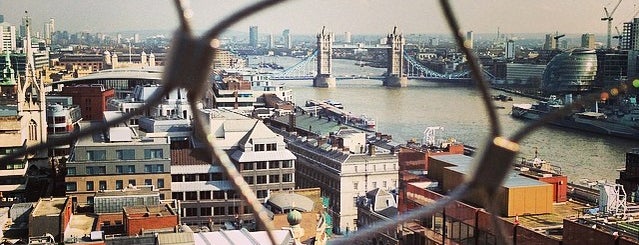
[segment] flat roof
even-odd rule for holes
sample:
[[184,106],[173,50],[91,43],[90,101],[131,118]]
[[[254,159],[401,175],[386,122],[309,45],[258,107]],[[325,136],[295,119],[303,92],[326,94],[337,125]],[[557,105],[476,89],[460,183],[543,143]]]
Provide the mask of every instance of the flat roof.
[[125,215],[135,214],[148,213],[151,215],[172,216],[176,215],[170,207],[166,204],[159,204],[157,205],[135,206],[123,207]]
[[64,206],[68,198],[66,197],[62,197],[60,198],[41,198],[38,202],[35,207],[32,215],[36,217],[41,216],[56,216],[60,214],[64,208]]
[[445,155],[437,155],[429,156],[430,158],[441,161],[445,162],[450,163],[456,166],[470,166],[473,164],[474,158],[472,157],[461,154],[447,154]]
[[[169,137],[153,137],[155,138],[145,137],[146,134],[134,128],[128,127],[111,127],[108,132],[114,133],[111,137],[112,142],[108,142],[104,135],[101,131],[95,132],[90,136],[79,138],[75,146],[97,146],[120,145],[154,145],[169,144]],[[91,121],[89,122],[83,121],[79,123],[81,129],[89,127],[94,127],[104,122],[98,121]],[[124,139],[128,139],[131,138],[131,141],[123,141]]]
[[159,66],[154,67],[146,67],[142,69],[114,69],[102,70],[82,77],[56,82],[58,83],[79,82],[95,80],[122,79],[150,80],[156,80],[160,81],[162,78],[162,73],[163,67]]

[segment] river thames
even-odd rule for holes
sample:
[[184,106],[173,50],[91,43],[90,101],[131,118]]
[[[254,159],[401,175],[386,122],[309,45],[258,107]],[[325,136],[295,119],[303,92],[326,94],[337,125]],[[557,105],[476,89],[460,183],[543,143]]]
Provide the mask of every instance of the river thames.
[[[311,80],[299,81],[281,81],[292,89],[296,103],[302,105],[308,99],[330,99],[342,102],[346,110],[356,114],[363,114],[376,120],[378,132],[392,135],[394,140],[401,144],[413,139],[420,143],[425,127],[436,126],[444,127],[443,131],[437,133],[438,138],[453,138],[462,143],[480,148],[487,138],[490,127],[487,114],[477,89],[471,85],[463,85],[415,80],[410,80],[407,88],[383,88],[381,80],[355,79],[348,80],[337,80],[337,88],[313,88]],[[605,180],[612,182],[619,177],[618,169],[625,166],[625,153],[633,148],[639,148],[639,142],[594,134],[563,129],[552,126],[539,129],[528,135],[521,143],[521,152],[518,157],[533,158],[536,150],[540,158],[560,167],[563,173],[568,175],[569,182],[581,183],[582,179],[595,180]],[[511,118],[509,114],[512,103],[532,103],[534,99],[512,95],[513,101],[504,102],[496,101],[495,105],[506,109],[496,109],[504,136],[509,137],[524,126],[527,122]],[[338,75],[380,75],[386,69],[356,66],[353,60],[333,60],[333,74]],[[283,57],[269,57],[260,59],[266,62],[275,62],[285,67],[289,67],[301,60],[299,58]],[[492,91],[492,94],[503,93],[499,91]]]

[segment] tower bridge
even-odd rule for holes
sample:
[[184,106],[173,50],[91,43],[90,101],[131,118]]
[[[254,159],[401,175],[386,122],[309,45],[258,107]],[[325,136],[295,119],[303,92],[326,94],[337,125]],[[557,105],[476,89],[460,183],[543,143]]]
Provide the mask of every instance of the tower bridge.
[[[281,72],[272,76],[271,79],[276,80],[313,80],[313,86],[318,87],[331,88],[336,86],[337,80],[342,79],[349,79],[362,78],[383,80],[383,86],[394,87],[406,87],[409,78],[414,79],[442,80],[451,81],[466,81],[471,80],[470,71],[464,71],[446,74],[441,74],[426,67],[419,62],[413,57],[407,54],[404,49],[405,40],[402,34],[398,32],[397,27],[394,27],[392,32],[387,35],[385,44],[367,45],[361,43],[354,45],[343,44],[341,45],[333,45],[333,34],[328,32],[324,26],[319,34],[317,34],[317,49],[304,59],[291,67],[285,69]],[[367,75],[334,76],[332,72],[332,57],[334,49],[387,49],[387,68],[385,73],[373,76]],[[308,67],[313,61],[317,62],[316,71],[309,71]],[[492,77],[492,75],[484,71],[484,76]]]

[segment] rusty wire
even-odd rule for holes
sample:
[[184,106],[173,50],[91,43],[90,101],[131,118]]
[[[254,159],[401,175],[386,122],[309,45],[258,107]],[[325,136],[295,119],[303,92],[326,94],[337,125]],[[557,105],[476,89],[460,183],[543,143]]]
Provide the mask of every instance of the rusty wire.
[[[518,153],[520,141],[535,130],[568,113],[578,104],[594,101],[596,97],[586,97],[545,116],[540,120],[529,124],[515,133],[509,140],[501,135],[499,123],[489,95],[489,84],[483,76],[477,59],[473,53],[464,43],[464,39],[459,31],[459,25],[448,0],[440,0],[440,4],[450,30],[456,41],[458,47],[466,56],[488,115],[491,128],[490,136],[487,143],[481,147],[484,151],[475,158],[475,172],[467,181],[433,204],[410,211],[387,221],[380,222],[359,230],[347,237],[330,241],[336,244],[345,244],[358,240],[369,238],[379,232],[408,221],[421,218],[442,210],[444,206],[472,192],[479,191],[485,196],[485,204],[494,214],[496,210],[489,200],[496,194],[497,188],[511,168],[515,154]],[[189,91],[188,100],[192,111],[196,112],[197,105],[207,84],[207,76],[218,45],[215,40],[226,28],[255,13],[285,0],[267,0],[256,3],[238,11],[216,24],[200,38],[193,37],[190,25],[191,11],[186,0],[174,0],[180,24],[174,35],[168,60],[163,75],[161,88],[151,95],[142,107],[101,124],[92,125],[63,137],[40,144],[24,148],[4,156],[0,157],[1,162],[60,145],[71,144],[75,140],[109,128],[121,123],[161,102],[162,98],[176,88],[185,88]],[[209,128],[205,127],[205,121],[199,113],[194,113],[194,127],[200,139],[205,141],[207,150],[212,152],[214,163],[221,165],[235,188],[253,209],[255,218],[259,224],[266,228],[271,242],[275,245],[274,227],[267,215],[265,209],[223,150],[216,146],[215,138],[210,136]],[[499,242],[508,243],[502,229],[497,226]],[[496,225],[497,215],[493,215],[493,225]]]

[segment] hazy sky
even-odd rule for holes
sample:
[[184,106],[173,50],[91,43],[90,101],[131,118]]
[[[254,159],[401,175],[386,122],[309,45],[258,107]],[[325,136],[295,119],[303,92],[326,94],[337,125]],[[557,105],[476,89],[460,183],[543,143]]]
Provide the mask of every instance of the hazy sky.
[[[318,32],[324,24],[331,31],[338,33],[349,31],[355,34],[383,34],[389,32],[395,24],[404,33],[448,33],[437,0],[292,0],[250,17],[235,25],[231,29],[248,33],[248,25],[258,25],[260,33],[270,33],[279,34],[284,29],[291,29],[292,34],[309,34]],[[548,33],[558,31],[562,33],[606,33],[606,23],[600,20],[604,15],[603,7],[613,8],[618,0],[453,0],[452,3],[459,18],[463,31],[473,30],[477,33],[494,33],[499,26],[502,33]],[[57,30],[100,32],[112,32],[132,30],[165,29],[172,29],[176,27],[177,14],[171,0],[110,0],[106,1],[38,0],[0,0],[0,14],[5,15],[5,21],[18,26],[25,10],[29,11],[34,23],[34,31],[41,31],[44,22],[51,17],[55,18]],[[193,10],[193,26],[197,29],[206,29],[236,9],[256,1],[242,0],[191,0],[190,4]],[[639,0],[624,0],[614,15],[613,26],[631,20],[639,5]]]

